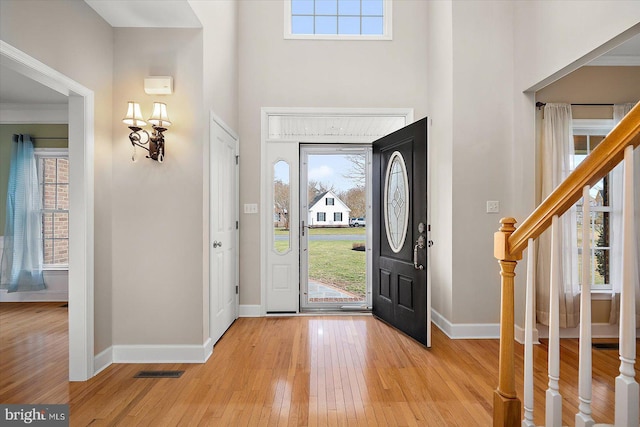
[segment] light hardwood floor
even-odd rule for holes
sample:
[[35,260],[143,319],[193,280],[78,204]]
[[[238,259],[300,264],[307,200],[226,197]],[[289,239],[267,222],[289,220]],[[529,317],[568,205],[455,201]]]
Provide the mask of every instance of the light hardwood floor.
[[[114,364],[89,381],[71,384],[67,380],[67,310],[58,303],[1,303],[0,311],[0,403],[70,403],[71,426],[174,426],[255,426],[259,425],[302,426],[354,425],[361,426],[491,426],[492,394],[497,382],[498,340],[451,340],[434,327],[433,348],[427,349],[370,316],[239,318],[218,343],[206,364]],[[612,423],[614,378],[617,374],[618,356],[615,350],[595,350],[594,355],[594,415],[597,421]],[[561,392],[565,398],[563,424],[573,426],[577,403],[577,340],[562,340]],[[546,346],[536,345],[536,422],[543,425],[544,391],[546,387]],[[136,372],[147,369],[186,370],[180,379],[133,379]],[[522,346],[516,345],[517,392],[522,396]]]

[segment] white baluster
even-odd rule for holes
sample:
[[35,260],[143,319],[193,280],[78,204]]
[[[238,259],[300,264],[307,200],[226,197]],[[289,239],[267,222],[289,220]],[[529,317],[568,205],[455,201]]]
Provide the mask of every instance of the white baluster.
[[534,239],[528,239],[527,260],[526,300],[525,317],[525,333],[524,356],[524,394],[523,398],[524,410],[524,418],[522,421],[522,427],[535,427],[533,415],[534,401],[533,354],[534,307],[534,271],[535,267],[534,262]]
[[548,388],[546,392],[545,427],[560,427],[562,418],[562,397],[559,391],[560,344],[559,337],[559,288],[562,276],[562,272],[558,264],[562,246],[561,241],[559,222],[558,216],[554,215],[552,219],[551,236],[550,296],[549,323],[548,366]]
[[585,186],[583,190],[583,211],[582,234],[582,276],[580,306],[580,330],[579,353],[579,411],[575,417],[575,423],[576,427],[590,427],[595,424],[591,414],[592,386],[592,360],[591,307],[591,290],[590,285],[591,281],[590,246],[590,242],[591,238],[590,233],[590,205],[589,186]]
[[637,243],[635,239],[634,206],[633,165],[633,146],[625,148],[624,165],[623,194],[623,210],[622,239],[623,243],[622,264],[622,281],[620,301],[620,351],[620,374],[615,381],[615,427],[638,426],[639,407],[639,387],[634,377],[635,352],[636,341],[635,332],[636,327],[635,316],[635,285],[638,278],[637,271]]

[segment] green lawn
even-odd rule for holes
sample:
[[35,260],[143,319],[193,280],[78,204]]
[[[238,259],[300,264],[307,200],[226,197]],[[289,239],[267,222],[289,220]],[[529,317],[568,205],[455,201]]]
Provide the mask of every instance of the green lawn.
[[[346,235],[365,236],[365,227],[346,227],[344,228],[308,228],[310,235]],[[275,229],[275,235],[284,235],[288,234],[289,230],[281,229]]]
[[355,242],[364,242],[364,239],[360,240],[346,241],[309,241],[309,277],[323,283],[331,284],[363,297],[365,296],[365,287],[366,281],[365,276],[365,251],[352,251],[352,244]]
[[[352,251],[353,243],[365,243],[365,227],[346,227],[344,228],[309,228],[310,235],[353,235],[353,240],[335,240],[309,241],[309,275],[310,279],[338,287],[363,297],[365,296],[366,280],[366,266],[365,251]],[[275,249],[283,253],[288,247],[288,241],[275,241]],[[280,229],[275,229],[275,235],[287,235],[290,230]]]

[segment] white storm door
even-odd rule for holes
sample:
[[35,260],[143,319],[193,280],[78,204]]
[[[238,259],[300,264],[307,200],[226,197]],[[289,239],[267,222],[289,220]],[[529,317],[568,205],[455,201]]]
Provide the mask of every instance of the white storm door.
[[238,309],[238,223],[238,196],[237,137],[223,123],[219,123],[216,118],[212,118],[210,136],[210,242],[210,335],[213,343],[217,342],[237,317]]
[[262,212],[266,225],[266,229],[264,234],[266,255],[266,313],[296,313],[299,309],[299,171],[299,144],[295,142],[269,141],[267,145],[266,160],[267,170],[262,172],[266,181],[265,196]]

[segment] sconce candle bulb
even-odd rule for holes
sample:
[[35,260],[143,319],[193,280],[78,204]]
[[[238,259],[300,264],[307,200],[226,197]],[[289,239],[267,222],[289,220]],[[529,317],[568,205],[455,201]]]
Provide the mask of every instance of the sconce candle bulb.
[[149,152],[147,157],[162,163],[165,155],[164,138],[163,134],[171,124],[169,120],[165,103],[155,102],[152,115],[148,120],[154,130],[152,136],[141,127],[147,124],[142,118],[139,104],[134,102],[128,102],[127,113],[123,121],[129,128],[132,132],[128,135],[134,149],[132,160],[136,161],[136,155],[135,150],[136,146],[143,148]]

